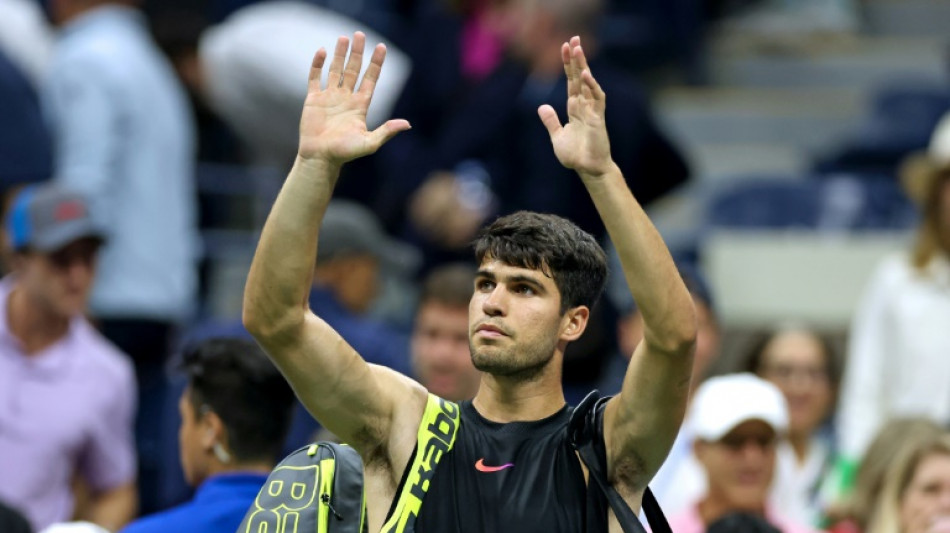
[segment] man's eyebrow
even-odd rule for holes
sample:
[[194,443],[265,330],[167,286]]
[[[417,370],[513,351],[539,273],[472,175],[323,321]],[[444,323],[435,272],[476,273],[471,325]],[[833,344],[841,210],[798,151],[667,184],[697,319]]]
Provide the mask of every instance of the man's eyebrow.
[[496,275],[490,271],[481,269],[476,272],[475,278],[481,278],[488,279],[493,281],[496,279]]
[[522,274],[515,274],[504,279],[504,282],[510,284],[520,284],[529,286],[538,293],[545,293],[547,292],[544,286],[537,278]]
[[541,287],[540,281],[533,277],[525,275],[519,274],[508,277],[506,281],[516,283],[527,283]]

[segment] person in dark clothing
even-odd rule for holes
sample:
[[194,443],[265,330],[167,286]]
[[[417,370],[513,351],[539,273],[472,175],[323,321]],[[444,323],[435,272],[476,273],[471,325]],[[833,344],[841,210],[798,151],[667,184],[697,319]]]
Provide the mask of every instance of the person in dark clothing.
[[0,190],[6,192],[13,186],[37,182],[50,179],[52,175],[52,147],[50,134],[44,122],[37,94],[26,75],[0,50]]
[[0,502],[0,531],[7,533],[33,533],[29,523],[18,511]]
[[[385,46],[378,45],[357,90],[366,37],[357,31],[351,48],[348,37],[338,39],[324,90],[321,79],[327,51],[318,51],[311,66],[309,94],[304,106],[297,159],[264,226],[244,292],[243,324],[281,369],[304,404],[325,427],[354,447],[364,459],[368,530],[405,531],[417,531],[464,532],[502,531],[605,532],[613,519],[606,505],[588,505],[584,466],[573,449],[567,423],[573,413],[564,400],[561,366],[567,345],[583,335],[592,308],[602,293],[607,272],[605,253],[593,237],[569,221],[555,215],[521,212],[500,218],[485,229],[474,246],[478,268],[469,307],[470,358],[483,375],[474,400],[456,404],[437,398],[416,382],[389,369],[368,363],[333,329],[305,306],[320,227],[343,163],[375,152],[383,143],[411,126],[404,120],[390,120],[372,132],[366,129],[366,111],[385,56]],[[605,124],[605,94],[591,73],[578,36],[561,45],[561,63],[568,76],[568,122],[563,126],[551,105],[537,109],[561,165],[576,170],[618,249],[626,279],[645,319],[644,339],[633,354],[622,392],[601,405],[600,423],[583,424],[606,462],[604,476],[633,510],[639,508],[642,495],[672,445],[685,413],[696,333],[696,318],[691,298],[661,237],[631,192],[612,157]]]
[[181,419],[179,442],[182,467],[187,482],[197,489],[194,499],[179,506],[139,519],[123,529],[123,533],[155,533],[173,531],[177,533],[231,533],[235,531],[263,485],[269,473],[280,459],[284,439],[289,426],[293,394],[279,372],[252,340],[217,338],[203,341],[186,352],[182,363],[189,382],[179,400]]
[[762,517],[751,513],[739,512],[735,512],[727,515],[710,524],[705,533],[782,533],[775,527]]
[[[599,239],[604,236],[604,227],[582,184],[562,165],[551,151],[535,112],[539,105],[550,102],[561,117],[566,113],[566,102],[554,97],[565,93],[568,82],[558,57],[552,50],[573,35],[580,35],[599,84],[611,98],[611,112],[606,118],[613,158],[638,201],[645,206],[689,179],[689,169],[683,156],[654,120],[648,98],[635,79],[598,57],[592,31],[601,12],[600,2],[589,0],[512,0],[501,17],[509,27],[507,59],[486,79],[470,89],[450,108],[441,110],[442,121],[417,121],[417,115],[432,116],[420,102],[412,77],[402,98],[420,105],[395,108],[396,116],[405,116],[415,127],[382,148],[376,162],[385,176],[376,209],[387,225],[402,226],[417,244],[424,245],[429,262],[458,257],[479,227],[477,223],[462,224],[459,219],[487,220],[493,213],[505,215],[522,209],[562,215]],[[445,207],[439,213],[419,212],[415,205],[433,206],[440,203]],[[457,228],[458,235],[432,235],[433,231]],[[443,194],[453,183],[456,195]],[[422,68],[414,76],[431,76]],[[451,183],[443,178],[446,173],[453,175]],[[488,190],[484,193],[472,193],[481,187]]]

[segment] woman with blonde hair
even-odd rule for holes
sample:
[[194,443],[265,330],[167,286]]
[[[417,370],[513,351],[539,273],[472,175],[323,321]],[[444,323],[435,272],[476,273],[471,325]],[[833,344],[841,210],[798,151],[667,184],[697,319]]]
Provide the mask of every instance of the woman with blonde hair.
[[850,334],[849,350],[841,388],[837,433],[842,459],[836,468],[845,490],[852,479],[857,462],[873,437],[885,421],[895,417],[921,415],[945,425],[950,423],[950,360],[950,349],[950,309],[950,112],[937,127],[927,153],[913,156],[904,163],[901,176],[906,192],[920,206],[921,218],[914,249],[884,258],[870,280],[855,314]]
[[897,458],[902,457],[905,448],[914,448],[918,442],[929,442],[943,434],[945,430],[937,424],[926,418],[916,417],[891,419],[877,434],[864,455],[857,470],[855,485],[852,493],[847,496],[844,501],[827,511],[832,524],[828,529],[829,533],[858,533],[868,530],[870,518],[878,502],[887,471]]
[[916,441],[901,450],[900,455],[891,464],[885,476],[881,492],[873,511],[867,533],[950,533],[950,433],[944,432],[937,436]]

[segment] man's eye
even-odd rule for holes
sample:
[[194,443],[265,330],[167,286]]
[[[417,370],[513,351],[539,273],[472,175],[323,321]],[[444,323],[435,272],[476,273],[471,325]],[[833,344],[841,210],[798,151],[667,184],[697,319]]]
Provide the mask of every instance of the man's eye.
[[494,286],[493,282],[486,280],[485,280],[478,282],[476,285],[477,289],[482,291],[491,290]]
[[531,295],[535,294],[535,292],[532,287],[522,285],[517,287],[516,290],[517,293],[525,295]]

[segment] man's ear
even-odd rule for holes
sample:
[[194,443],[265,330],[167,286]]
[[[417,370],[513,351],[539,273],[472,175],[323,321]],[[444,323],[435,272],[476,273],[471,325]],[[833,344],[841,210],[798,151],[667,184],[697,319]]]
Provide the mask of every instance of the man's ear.
[[199,422],[201,427],[201,439],[202,447],[207,450],[211,450],[216,443],[227,444],[226,439],[226,429],[220,417],[214,411],[208,410],[203,413]]
[[562,323],[562,328],[561,339],[570,342],[577,340],[583,334],[586,329],[590,315],[590,309],[586,306],[581,305],[567,310]]

